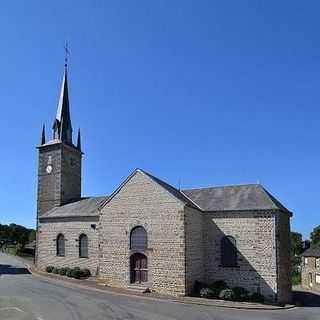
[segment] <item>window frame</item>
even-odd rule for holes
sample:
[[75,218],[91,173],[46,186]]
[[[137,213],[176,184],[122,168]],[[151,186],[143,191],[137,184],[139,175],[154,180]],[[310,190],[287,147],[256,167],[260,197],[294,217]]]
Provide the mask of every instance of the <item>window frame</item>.
[[[65,238],[63,233],[59,233],[56,238],[56,256],[61,257],[65,257]],[[62,245],[61,243],[60,241],[62,241]]]
[[[78,239],[79,247],[79,258],[89,258],[89,243],[88,236],[86,234],[82,233],[83,234],[80,234]],[[83,251],[84,249],[82,245],[81,240],[85,238],[86,240],[86,254],[83,254]]]
[[[129,246],[130,250],[135,251],[146,251],[148,248],[148,235],[147,231],[143,226],[139,225],[134,227],[133,227],[130,232],[129,242]],[[145,239],[144,237],[145,246],[133,246],[133,235],[136,230],[138,230],[138,229],[142,230],[144,233]]]
[[[226,235],[222,237],[220,245],[220,254],[221,266],[225,268],[239,268],[238,261],[238,255],[237,244],[236,240],[233,236],[229,235]],[[227,255],[229,255],[232,254],[232,257],[228,257]],[[231,254],[230,250],[232,250]],[[232,261],[232,262],[229,261],[233,260]]]

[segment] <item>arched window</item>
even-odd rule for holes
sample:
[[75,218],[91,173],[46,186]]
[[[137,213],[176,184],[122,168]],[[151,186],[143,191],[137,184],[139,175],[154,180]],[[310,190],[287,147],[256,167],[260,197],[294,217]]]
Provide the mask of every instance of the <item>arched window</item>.
[[221,262],[222,266],[227,267],[232,267],[237,266],[237,255],[236,240],[231,236],[224,236],[221,241]]
[[133,250],[142,250],[142,251],[147,249],[147,233],[145,229],[141,226],[136,226],[138,227],[133,228],[130,234],[130,249]]
[[88,257],[88,239],[87,235],[83,234],[81,234],[79,238],[79,257]]
[[56,255],[59,256],[65,256],[65,241],[64,236],[63,234],[59,234],[57,237],[56,242]]

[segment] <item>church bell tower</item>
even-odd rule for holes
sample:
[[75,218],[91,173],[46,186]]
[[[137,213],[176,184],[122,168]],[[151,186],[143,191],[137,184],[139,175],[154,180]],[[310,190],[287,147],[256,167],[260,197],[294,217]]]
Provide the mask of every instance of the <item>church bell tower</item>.
[[67,64],[65,64],[63,77],[58,107],[56,116],[54,120],[52,130],[52,140],[46,141],[45,128],[43,125],[40,145],[37,147],[39,151],[38,180],[37,217],[41,217],[44,213],[55,207],[60,206],[69,202],[75,201],[81,198],[81,164],[82,158],[80,128],[78,132],[77,145],[73,145],[69,100],[67,73]]

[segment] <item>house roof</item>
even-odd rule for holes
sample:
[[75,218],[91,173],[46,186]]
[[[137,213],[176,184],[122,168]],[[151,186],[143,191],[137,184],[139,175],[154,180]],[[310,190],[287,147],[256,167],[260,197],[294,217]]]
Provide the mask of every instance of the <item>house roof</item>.
[[77,201],[66,204],[58,207],[54,207],[54,208],[44,213],[40,218],[63,217],[67,217],[98,216],[99,214],[98,212],[101,204],[109,197],[107,196],[100,197],[93,197],[83,198]]
[[245,185],[237,185],[192,189],[183,190],[181,191],[196,203],[205,211],[233,211],[256,210],[279,210],[289,212],[284,206],[259,184],[247,184]]
[[301,254],[301,256],[308,257],[320,257],[320,247],[318,244],[317,246],[313,246],[306,250]]

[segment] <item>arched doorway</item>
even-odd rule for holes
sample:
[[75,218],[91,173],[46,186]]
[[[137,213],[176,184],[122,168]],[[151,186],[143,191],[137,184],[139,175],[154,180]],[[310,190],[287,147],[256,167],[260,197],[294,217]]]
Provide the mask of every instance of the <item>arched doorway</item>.
[[148,271],[147,256],[141,253],[134,253],[130,258],[130,272],[131,276],[130,281],[132,283],[138,283],[138,284],[149,281],[148,280]]

